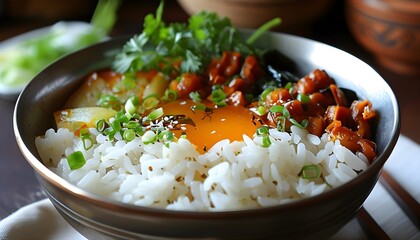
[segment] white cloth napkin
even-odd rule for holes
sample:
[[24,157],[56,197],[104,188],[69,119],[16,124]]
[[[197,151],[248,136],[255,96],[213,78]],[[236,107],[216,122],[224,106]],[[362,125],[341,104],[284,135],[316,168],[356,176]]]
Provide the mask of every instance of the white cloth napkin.
[[51,203],[49,199],[44,199],[28,205],[21,208],[0,222],[0,239],[15,240],[21,240],[25,239],[40,240],[56,239],[65,240],[73,240],[86,239],[75,230],[64,220]]
[[[86,239],[81,235],[68,224],[55,209],[52,204],[47,198],[46,199],[33,203],[20,209],[6,218],[0,221],[0,239],[16,240],[20,239],[45,240],[51,239],[70,240],[81,240]],[[420,239],[420,232],[409,219],[380,183],[378,183],[364,204],[365,209],[369,212],[391,239]],[[404,136],[400,136],[398,141],[396,147],[384,167],[420,204],[420,156],[420,145],[416,143]],[[353,220],[331,239],[344,239],[351,240],[368,239],[359,224],[357,220]]]

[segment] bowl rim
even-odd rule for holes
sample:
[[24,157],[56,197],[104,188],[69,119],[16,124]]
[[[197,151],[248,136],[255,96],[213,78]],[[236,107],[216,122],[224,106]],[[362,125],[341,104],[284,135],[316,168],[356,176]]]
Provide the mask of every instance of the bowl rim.
[[[82,189],[68,182],[63,178],[57,175],[45,166],[25,145],[20,134],[17,114],[20,109],[20,100],[31,83],[29,84],[19,96],[15,106],[13,117],[13,127],[17,143],[23,155],[30,165],[34,168],[35,172],[44,178],[50,183],[62,190],[68,193],[98,206],[106,208],[116,209],[120,212],[131,215],[139,215],[137,214],[158,216],[161,215],[167,218],[212,219],[220,218],[222,216],[225,218],[240,218],[246,216],[253,216],[264,215],[268,213],[274,212],[288,211],[301,208],[307,205],[322,202],[326,199],[338,196],[342,193],[351,190],[351,186],[362,181],[362,176],[366,175],[373,176],[380,172],[387,159],[395,146],[399,136],[400,130],[400,113],[397,100],[392,90],[383,78],[370,66],[358,58],[342,50],[318,41],[285,33],[271,32],[267,35],[279,35],[283,38],[287,38],[298,41],[310,42],[316,44],[329,48],[357,61],[376,75],[383,81],[393,102],[393,110],[396,114],[392,124],[392,134],[389,141],[385,147],[383,152],[378,155],[376,160],[364,171],[348,182],[342,185],[315,196],[299,199],[294,201],[273,206],[258,208],[236,210],[218,211],[199,211],[177,210],[170,210],[162,208],[147,207],[124,203],[95,194]],[[108,45],[115,41],[123,41],[130,36],[117,36],[105,41],[95,44],[66,56],[55,62],[41,72],[38,76],[49,69],[55,66],[57,63],[65,61],[79,52],[88,49],[94,49]],[[249,33],[253,31],[248,29],[241,29],[242,32]]]

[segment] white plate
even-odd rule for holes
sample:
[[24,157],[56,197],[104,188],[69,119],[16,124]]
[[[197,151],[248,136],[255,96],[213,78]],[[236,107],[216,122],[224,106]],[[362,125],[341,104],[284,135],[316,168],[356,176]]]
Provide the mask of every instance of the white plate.
[[[33,30],[16,36],[0,42],[0,54],[10,50],[10,49],[27,40],[40,37],[40,36],[48,34],[53,28],[57,27],[61,27],[65,29],[69,32],[69,35],[72,35],[77,32],[83,32],[87,31],[93,27],[87,22],[75,21],[71,21],[67,22],[61,21],[53,25]],[[15,99],[25,87],[28,83],[28,82],[18,85],[12,85],[14,86],[3,84],[5,83],[0,82],[0,96],[4,98],[11,99]]]

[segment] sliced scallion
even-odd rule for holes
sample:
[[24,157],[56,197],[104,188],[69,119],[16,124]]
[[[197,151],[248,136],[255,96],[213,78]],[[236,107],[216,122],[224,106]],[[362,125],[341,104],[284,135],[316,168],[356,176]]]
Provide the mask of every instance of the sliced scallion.
[[157,119],[162,116],[163,116],[163,110],[162,108],[158,108],[149,113],[147,117],[146,118],[147,120],[152,121]]
[[266,107],[262,106],[259,106],[257,109],[257,113],[260,115],[262,115],[266,114]]
[[109,94],[101,96],[97,103],[98,106],[106,108],[118,108],[119,105],[120,107],[120,103],[119,98],[113,95],[107,95]]
[[166,130],[159,133],[158,138],[164,142],[169,142],[173,140],[174,138],[174,136],[172,132],[168,130]]
[[113,140],[116,133],[112,127],[111,125],[110,127],[106,128],[103,132],[108,138],[109,141]]
[[269,137],[269,127],[265,126],[259,126],[261,127],[257,128],[256,133],[257,136],[262,137],[262,141],[261,145],[264,147],[269,147],[271,145],[271,141]]
[[117,112],[115,116],[115,120],[116,120],[120,123],[125,123],[129,122],[130,118],[128,118],[132,116],[127,116],[122,110],[118,112]]
[[221,89],[219,88],[215,89],[214,89],[211,94],[212,101],[217,104],[225,101],[226,97],[226,93]]
[[201,97],[199,93],[195,91],[194,92],[190,92],[189,96],[193,101],[197,103],[201,102]]
[[283,132],[286,130],[286,118],[283,116],[279,116],[277,119],[276,127],[278,131]]
[[130,114],[134,114],[137,110],[137,109],[139,102],[137,97],[136,96],[132,96],[134,97],[131,97],[126,101],[125,106],[125,111]]
[[269,137],[270,136],[263,136],[262,139],[262,146],[265,147],[269,147],[271,145],[271,141]]
[[156,141],[156,137],[157,138],[155,133],[152,131],[146,131],[148,132],[144,133],[142,137],[141,137],[144,144],[148,144],[157,142]]
[[283,113],[284,109],[284,106],[280,105],[275,105],[271,107],[269,111],[272,113]]
[[227,104],[225,100],[218,102],[216,104],[217,107],[223,107],[227,106]]
[[308,95],[301,93],[300,92],[297,96],[297,100],[298,100],[303,103],[309,103],[310,101],[310,97]]
[[110,123],[111,126],[114,132],[117,132],[121,130],[122,129],[121,124],[121,122],[119,120],[115,119],[114,121]]
[[85,150],[89,150],[93,145],[93,141],[91,137],[91,135],[88,129],[81,129],[80,134],[80,138],[82,142],[83,146]]
[[203,104],[199,104],[191,106],[191,109],[192,111],[199,110],[205,111],[206,110],[206,106]]
[[164,99],[167,101],[173,101],[177,100],[178,96],[178,93],[176,91],[168,89],[167,90],[166,88],[165,93]]
[[300,123],[294,119],[292,118],[290,118],[289,121],[294,125],[302,129],[306,128],[307,127],[309,123],[308,120],[305,119]]
[[127,129],[129,130],[125,130],[123,134],[123,139],[129,142],[130,141],[134,140],[136,136],[136,132],[132,129]]
[[103,132],[105,130],[106,126],[106,121],[103,119],[101,119],[97,121],[96,124],[96,130],[99,132]]
[[292,89],[293,85],[291,82],[289,82],[283,87],[288,90]]
[[307,165],[302,167],[300,174],[303,180],[304,179],[315,179],[319,177],[320,177],[321,173],[320,167],[312,164],[313,165]]
[[260,98],[260,100],[265,101],[265,100],[268,95],[269,94],[275,89],[271,87],[266,89],[261,93]]
[[155,108],[159,103],[159,102],[158,98],[154,95],[150,95],[152,96],[149,96],[143,99],[142,106],[146,110]]
[[267,136],[269,132],[269,128],[266,126],[259,126],[261,127],[257,128],[256,132],[257,136]]
[[127,128],[128,129],[135,129],[139,127],[141,125],[136,121],[129,121],[129,122],[124,124],[123,126]]
[[290,118],[290,113],[286,107],[284,107],[282,113],[282,115],[286,118]]
[[67,161],[71,170],[75,170],[80,168],[83,167],[86,162],[85,158],[82,152],[80,151],[76,151],[71,154],[67,156]]

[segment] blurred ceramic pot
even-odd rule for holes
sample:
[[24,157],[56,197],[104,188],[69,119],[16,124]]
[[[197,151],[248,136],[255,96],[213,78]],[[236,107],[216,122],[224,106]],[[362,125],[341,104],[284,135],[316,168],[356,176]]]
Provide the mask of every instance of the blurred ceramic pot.
[[282,21],[281,25],[278,29],[284,32],[289,32],[299,34],[307,33],[310,29],[314,21],[315,21],[328,11],[333,2],[332,0],[177,0],[187,13],[192,14],[204,10],[217,12],[221,16],[225,16],[230,18],[232,23],[239,27],[253,29],[257,28],[266,22],[276,17],[280,17]]
[[378,62],[384,67],[397,73],[408,75],[420,75],[420,1],[415,1],[401,0],[397,1],[385,0],[347,0],[346,13],[348,25],[356,40],[364,47],[374,54]]

